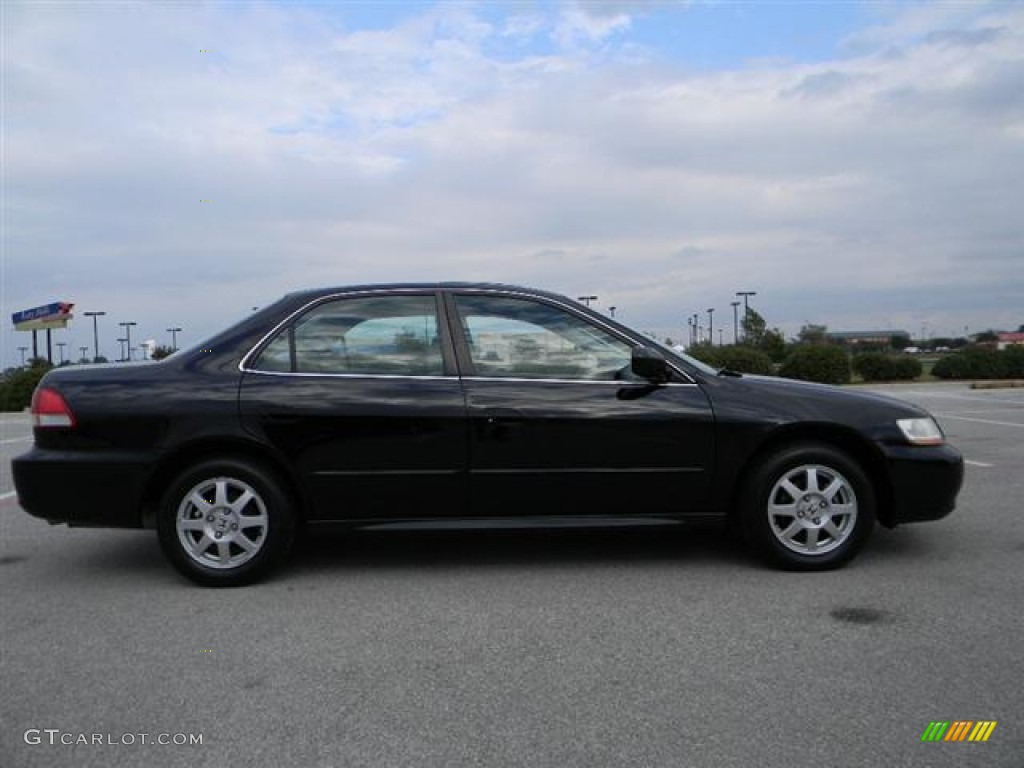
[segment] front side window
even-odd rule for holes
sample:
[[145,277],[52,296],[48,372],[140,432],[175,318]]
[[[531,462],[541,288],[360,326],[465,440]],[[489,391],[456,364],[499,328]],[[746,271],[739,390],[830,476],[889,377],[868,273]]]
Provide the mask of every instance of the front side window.
[[629,377],[631,351],[629,345],[596,326],[560,308],[532,300],[491,296],[462,295],[456,297],[456,304],[477,377],[494,377],[578,380],[614,380]]
[[437,322],[436,301],[433,295],[409,295],[405,296],[369,296],[337,299],[317,306],[284,329],[265,347],[253,365],[254,370],[301,373],[408,375],[442,375],[444,368]]

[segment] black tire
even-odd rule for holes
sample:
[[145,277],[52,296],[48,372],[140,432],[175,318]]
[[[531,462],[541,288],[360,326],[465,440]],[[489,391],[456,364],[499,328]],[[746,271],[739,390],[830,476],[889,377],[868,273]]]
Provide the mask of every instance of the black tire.
[[739,500],[739,520],[745,540],[758,556],[772,564],[789,570],[810,571],[836,568],[848,562],[865,544],[873,530],[876,517],[876,499],[872,484],[860,465],[841,450],[824,443],[804,442],[784,446],[760,460],[745,477]]
[[254,462],[239,457],[205,461],[187,469],[171,483],[161,501],[157,517],[157,531],[162,550],[173,566],[186,577],[204,586],[229,587],[253,583],[263,577],[286,557],[295,536],[295,515],[293,503],[274,473]]

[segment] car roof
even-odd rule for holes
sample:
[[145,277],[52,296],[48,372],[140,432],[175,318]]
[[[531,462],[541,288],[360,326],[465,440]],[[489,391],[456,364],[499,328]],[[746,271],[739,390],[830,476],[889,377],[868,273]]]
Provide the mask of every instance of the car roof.
[[345,293],[369,291],[412,290],[489,290],[516,293],[522,293],[564,301],[571,299],[565,295],[519,285],[487,282],[444,281],[440,282],[415,282],[360,284],[305,289],[288,293],[287,297],[313,297],[329,295],[336,293]]

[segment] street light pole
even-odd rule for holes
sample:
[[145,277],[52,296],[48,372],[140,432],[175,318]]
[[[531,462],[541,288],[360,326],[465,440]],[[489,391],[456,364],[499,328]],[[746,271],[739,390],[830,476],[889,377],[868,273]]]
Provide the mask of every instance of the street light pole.
[[120,322],[119,325],[125,327],[125,334],[126,342],[128,350],[128,361],[132,360],[131,359],[131,349],[130,332],[130,328],[137,325],[137,323],[133,321],[128,321],[124,322]]
[[58,347],[60,355],[60,364],[63,365],[64,361],[64,347],[67,346],[67,342],[56,342],[56,346]]
[[737,301],[732,301],[731,305],[733,309],[734,317],[734,345],[738,344],[738,307],[741,302]]
[[87,360],[86,352],[87,354],[88,347],[86,346],[81,346],[79,347],[81,354],[81,358],[82,362]]
[[742,297],[744,306],[744,321],[745,325],[744,338],[746,342],[747,336],[746,324],[749,314],[749,308],[748,301],[749,297],[758,295],[756,291],[739,291],[734,295]]
[[125,362],[125,346],[126,338],[118,338],[116,342],[119,342],[121,346],[120,357],[119,362]]
[[714,308],[708,308],[707,310],[709,322],[708,329],[708,335],[709,345],[713,346],[713,316]]
[[28,348],[27,346],[19,346],[18,348],[21,353],[21,366],[24,367],[25,365],[25,359]]
[[172,334],[172,350],[175,351],[177,350],[176,337],[177,332],[181,332],[183,328],[177,327],[169,328],[166,330]]
[[585,296],[579,296],[578,299],[581,303],[584,303],[588,308],[593,300],[597,302],[598,296],[594,295],[589,295]]
[[610,306],[609,308],[609,312],[612,319],[614,319],[615,318],[616,306]]
[[93,312],[84,312],[83,314],[88,317],[92,317],[94,326],[94,363],[99,356],[98,349],[98,329],[97,318],[100,316],[105,316],[106,313],[102,311],[95,311]]

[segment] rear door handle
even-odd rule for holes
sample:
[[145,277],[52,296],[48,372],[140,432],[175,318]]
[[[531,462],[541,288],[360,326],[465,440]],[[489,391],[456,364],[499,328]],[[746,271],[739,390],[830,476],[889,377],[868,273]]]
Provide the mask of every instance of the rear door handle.
[[266,422],[277,425],[290,425],[298,423],[301,417],[298,414],[275,413],[266,415],[263,417]]

